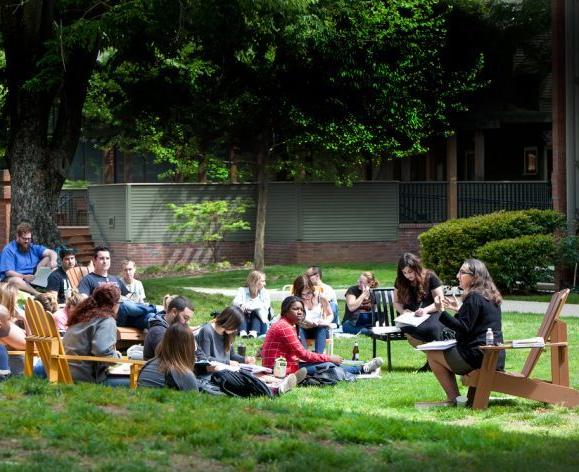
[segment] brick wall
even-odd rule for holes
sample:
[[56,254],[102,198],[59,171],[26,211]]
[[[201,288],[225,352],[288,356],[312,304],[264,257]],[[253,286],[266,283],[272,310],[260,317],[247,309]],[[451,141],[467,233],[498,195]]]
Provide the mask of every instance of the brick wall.
[[[304,264],[339,262],[361,262],[365,263],[396,262],[403,252],[418,252],[418,235],[430,227],[430,225],[405,224],[399,226],[399,240],[391,242],[350,242],[328,243],[295,242],[287,243],[267,243],[265,248],[266,264],[287,264],[291,263]],[[193,262],[202,263],[210,262],[209,254],[201,246],[185,243],[110,243],[112,255],[112,273],[119,272],[121,260],[128,258],[134,260],[139,267],[154,265],[189,263]],[[253,242],[224,242],[221,248],[221,257],[233,263],[241,263],[253,260]]]

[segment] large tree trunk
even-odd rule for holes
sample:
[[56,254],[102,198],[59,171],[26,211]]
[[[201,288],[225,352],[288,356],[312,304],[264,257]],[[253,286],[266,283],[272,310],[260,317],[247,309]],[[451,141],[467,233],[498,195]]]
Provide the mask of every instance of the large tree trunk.
[[58,197],[78,143],[82,111],[90,76],[96,62],[97,38],[87,39],[86,44],[91,44],[91,49],[67,49],[61,44],[61,61],[56,65],[45,57],[56,54],[54,50],[48,50],[47,42],[55,39],[54,1],[31,0],[16,5],[12,2],[1,0],[0,5],[0,19],[6,57],[6,76],[8,88],[7,103],[7,113],[9,124],[6,158],[10,169],[12,184],[11,228],[13,233],[17,223],[25,220],[33,225],[35,241],[50,245],[58,243],[60,239],[54,218],[58,203]]
[[265,256],[264,252],[265,244],[265,232],[268,194],[267,183],[267,161],[268,153],[264,139],[260,139],[256,159],[256,169],[258,197],[256,221],[255,234],[254,257],[254,266],[256,270],[263,271],[265,266]]

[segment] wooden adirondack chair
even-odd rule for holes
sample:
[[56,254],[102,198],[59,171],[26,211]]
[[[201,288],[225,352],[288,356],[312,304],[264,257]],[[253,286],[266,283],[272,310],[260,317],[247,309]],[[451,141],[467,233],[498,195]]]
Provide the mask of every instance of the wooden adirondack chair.
[[76,266],[67,270],[66,273],[67,277],[72,289],[77,288],[79,284],[81,279],[86,275],[93,271],[87,266]]
[[488,407],[489,398],[492,391],[505,393],[542,402],[572,407],[579,406],[579,391],[569,387],[569,374],[567,332],[566,323],[558,319],[570,291],[566,289],[554,294],[548,308],[537,335],[544,338],[546,342],[545,348],[549,348],[551,352],[551,381],[530,378],[544,348],[532,348],[520,373],[511,373],[495,371],[500,350],[513,348],[508,342],[501,346],[482,346],[484,353],[482,368],[462,377],[463,384],[469,386],[468,397],[474,409],[484,409]]
[[43,363],[49,382],[71,384],[73,381],[68,362],[68,360],[98,362],[112,364],[131,363],[130,378],[130,388],[136,388],[137,380],[140,369],[145,362],[123,358],[66,355],[63,344],[53,318],[43,308],[38,301],[28,298],[25,307],[26,316],[33,335],[26,337],[26,344],[24,372],[26,376],[32,376],[35,348]]

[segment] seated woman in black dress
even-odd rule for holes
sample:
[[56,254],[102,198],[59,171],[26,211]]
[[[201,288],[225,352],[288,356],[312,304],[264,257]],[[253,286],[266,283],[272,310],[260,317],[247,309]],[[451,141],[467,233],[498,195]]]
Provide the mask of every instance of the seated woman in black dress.
[[[412,326],[405,326],[400,329],[405,335],[411,345],[415,347],[419,344],[441,339],[444,326],[439,321],[440,313],[436,308],[434,300],[437,296],[443,297],[442,283],[434,272],[423,267],[419,258],[411,253],[405,253],[399,258],[394,294],[394,307],[398,313],[413,312],[418,316],[430,315],[428,319],[416,327]],[[420,371],[428,370],[428,362]]]
[[[444,351],[427,351],[428,360],[432,370],[446,394],[446,401],[431,403],[432,406],[454,405],[459,394],[459,390],[455,374],[464,375],[482,366],[483,351],[478,348],[486,343],[486,333],[489,328],[493,331],[495,342],[502,343],[503,341],[500,303],[503,301],[501,295],[494,283],[484,263],[476,259],[468,259],[462,265],[457,275],[459,285],[463,290],[463,304],[459,307],[455,299],[437,297],[435,301],[437,310],[442,311],[439,322],[456,332],[457,345]],[[501,370],[504,368],[504,351],[501,351],[497,368]],[[457,312],[454,316],[442,310],[447,308]],[[429,405],[425,403],[416,406],[424,406]]]

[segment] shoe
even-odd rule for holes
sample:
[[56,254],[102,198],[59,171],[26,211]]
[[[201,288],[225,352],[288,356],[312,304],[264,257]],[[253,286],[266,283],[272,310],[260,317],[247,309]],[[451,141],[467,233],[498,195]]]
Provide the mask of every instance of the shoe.
[[449,407],[456,407],[456,402],[450,401],[446,400],[448,401],[443,401],[423,402],[419,402],[415,403],[415,407],[418,409],[442,408]]
[[278,388],[278,395],[282,395],[286,393],[297,386],[297,378],[295,374],[289,374],[280,384]]
[[428,361],[420,368],[416,370],[418,371],[415,371],[419,373],[422,372],[431,372],[431,369],[429,364]]
[[253,330],[251,330],[250,332],[249,330],[248,337],[253,338],[257,338],[257,331]]
[[247,338],[248,336],[247,331],[243,330],[241,330],[239,334],[240,337],[243,338]]
[[296,377],[298,386],[303,380],[304,380],[307,375],[307,369],[304,367],[300,369],[294,374]]
[[362,366],[362,372],[366,374],[372,373],[373,372],[380,368],[383,364],[383,359],[380,357],[376,357]]

